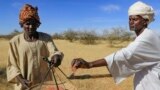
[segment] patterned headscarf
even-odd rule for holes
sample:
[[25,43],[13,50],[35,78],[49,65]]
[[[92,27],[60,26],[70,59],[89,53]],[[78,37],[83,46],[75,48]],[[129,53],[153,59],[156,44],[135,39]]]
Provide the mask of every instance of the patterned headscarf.
[[38,15],[38,8],[36,7],[31,6],[33,5],[25,4],[21,10],[19,16],[19,23],[23,24],[21,23],[23,23],[28,19],[34,19],[38,21],[38,23],[40,23],[40,19]]
[[153,21],[154,21],[154,11],[152,7],[152,6],[146,4],[140,1],[137,2],[130,6],[129,11],[128,9],[128,13],[129,17],[131,15],[139,15],[143,17],[144,19],[148,19],[149,20],[148,24]]

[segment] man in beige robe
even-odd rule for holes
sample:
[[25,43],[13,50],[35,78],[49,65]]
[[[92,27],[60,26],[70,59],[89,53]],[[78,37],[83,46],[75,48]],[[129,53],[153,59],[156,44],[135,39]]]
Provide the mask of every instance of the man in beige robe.
[[[24,33],[18,35],[11,39],[9,43],[9,52],[7,68],[7,81],[13,84],[14,84],[14,90],[23,90],[27,89],[36,84],[38,84],[42,82],[47,72],[48,68],[48,63],[46,63],[43,59],[44,57],[48,57],[53,63],[56,67],[60,65],[63,57],[63,53],[59,52],[51,38],[48,34],[36,31],[40,24],[41,24],[40,21],[38,14],[38,9],[35,7],[30,6],[32,5],[26,4],[22,9],[20,13],[20,24],[23,29],[24,29]],[[51,72],[49,76],[49,77],[46,78],[46,80],[51,80]]]

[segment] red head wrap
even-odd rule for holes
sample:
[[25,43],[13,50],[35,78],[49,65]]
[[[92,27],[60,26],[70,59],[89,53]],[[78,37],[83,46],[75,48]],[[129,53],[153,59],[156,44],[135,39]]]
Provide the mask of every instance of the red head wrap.
[[40,24],[40,19],[38,15],[38,8],[36,7],[31,6],[33,5],[25,4],[23,8],[21,10],[19,16],[19,21],[20,23],[24,23],[27,19],[34,19],[38,21]]

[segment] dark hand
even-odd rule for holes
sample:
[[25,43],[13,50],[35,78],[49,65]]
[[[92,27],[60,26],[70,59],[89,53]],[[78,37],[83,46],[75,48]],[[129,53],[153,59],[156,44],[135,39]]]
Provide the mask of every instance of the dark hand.
[[22,90],[29,89],[29,88],[31,85],[31,81],[27,80],[22,77],[22,75],[18,75],[17,78],[22,85]]
[[83,68],[88,69],[90,68],[90,63],[81,58],[76,58],[72,60],[71,67],[72,65],[72,70],[74,71],[79,68]]
[[57,54],[55,55],[51,58],[51,63],[54,64],[55,67],[58,67],[60,64],[61,66],[62,56]]
[[22,90],[29,89],[29,88],[31,84],[31,82],[27,80],[23,79],[21,81],[22,86]]

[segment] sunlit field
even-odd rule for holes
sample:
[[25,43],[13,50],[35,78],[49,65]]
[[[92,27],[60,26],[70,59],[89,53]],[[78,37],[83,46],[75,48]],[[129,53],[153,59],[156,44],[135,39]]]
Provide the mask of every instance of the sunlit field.
[[[80,42],[75,42],[71,43],[67,41],[63,40],[54,40],[54,42],[60,51],[62,51],[64,54],[65,55],[62,63],[60,67],[67,76],[71,75],[72,71],[71,70],[71,61],[75,58],[81,57],[87,60],[88,61],[92,61],[96,59],[102,58],[110,54],[115,51],[120,49],[128,44],[128,42],[123,42],[123,44],[119,45],[119,44],[114,47],[109,47],[109,44],[105,41],[99,41],[99,44],[93,45],[85,45],[78,43]],[[130,77],[125,80],[121,83],[117,85],[115,84],[106,67],[98,67],[100,68],[86,69],[80,69],[75,72],[75,77],[78,77],[70,80],[75,86],[79,90],[132,90],[133,88],[132,83],[133,85],[132,77]],[[0,90],[8,90],[8,86],[6,82],[5,69],[7,61],[8,47],[8,40],[2,39],[0,39]]]

